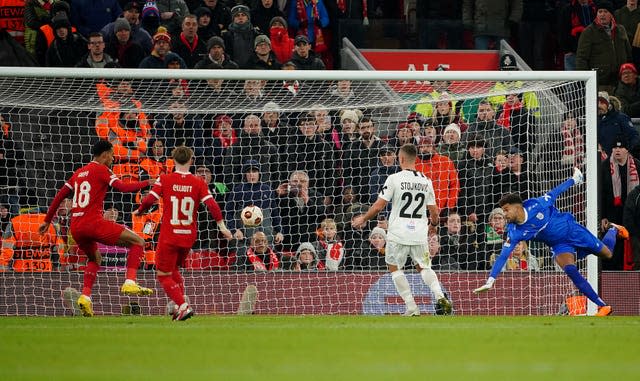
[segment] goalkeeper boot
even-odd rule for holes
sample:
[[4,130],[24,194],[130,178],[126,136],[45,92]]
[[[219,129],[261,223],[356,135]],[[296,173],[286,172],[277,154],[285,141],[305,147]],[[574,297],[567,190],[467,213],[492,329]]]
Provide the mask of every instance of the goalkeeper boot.
[[95,315],[94,314],[90,297],[83,295],[82,295],[77,299],[77,304],[83,316],[87,317],[91,317]]
[[402,316],[412,317],[413,316],[420,316],[420,311],[418,307],[417,306],[414,308],[407,308],[407,309],[403,314]]
[[173,316],[173,320],[182,321],[186,320],[190,318],[194,315],[194,312],[192,308],[185,302],[176,310]]
[[135,281],[127,280],[124,283],[121,288],[121,293],[128,296],[136,296],[151,295],[153,294],[153,290],[149,288],[143,287],[138,284]]
[[609,227],[612,227],[616,229],[617,231],[617,237],[624,239],[628,239],[629,237],[629,233],[627,229],[623,226],[618,224],[610,223],[609,222]]
[[445,296],[437,300],[437,312],[439,311],[441,315],[451,315],[452,311],[452,304],[449,299]]
[[601,317],[604,316],[608,316],[612,314],[612,311],[613,313],[612,307],[607,305],[608,306],[603,306],[598,308],[598,312],[594,315],[597,316]]

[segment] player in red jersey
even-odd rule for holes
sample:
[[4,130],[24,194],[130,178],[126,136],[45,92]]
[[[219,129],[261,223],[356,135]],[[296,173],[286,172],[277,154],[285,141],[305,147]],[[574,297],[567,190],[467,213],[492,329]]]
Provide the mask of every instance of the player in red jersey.
[[126,280],[120,291],[127,295],[149,295],[154,291],[136,284],[137,271],[143,255],[144,240],[126,227],[104,219],[103,215],[104,201],[109,186],[121,192],[135,192],[155,183],[155,179],[133,183],[124,183],[113,174],[109,168],[113,161],[113,146],[109,141],[100,140],[92,148],[93,160],[88,164],[75,171],[71,177],[57,193],[49,208],[44,221],[39,228],[41,234],[46,231],[60,204],[67,197],[73,194],[71,217],[71,233],[78,246],[88,256],[88,262],[84,273],[83,288],[78,304],[84,316],[93,316],[91,297],[92,286],[95,282],[102,258],[97,248],[97,242],[107,245],[117,245],[129,248],[127,260]]
[[197,237],[197,212],[200,202],[204,203],[215,220],[221,232],[226,239],[231,239],[232,235],[225,225],[221,211],[203,180],[189,172],[193,159],[193,152],[189,147],[179,146],[172,151],[172,157],[175,163],[175,172],[170,174],[162,174],[150,192],[141,203],[140,207],[132,214],[137,215],[149,209],[157,200],[162,199],[164,208],[156,254],[156,261],[157,277],[167,295],[172,299],[176,306],[173,316],[173,320],[185,320],[193,316],[193,309],[185,302],[184,293],[184,282],[178,268],[190,251]]

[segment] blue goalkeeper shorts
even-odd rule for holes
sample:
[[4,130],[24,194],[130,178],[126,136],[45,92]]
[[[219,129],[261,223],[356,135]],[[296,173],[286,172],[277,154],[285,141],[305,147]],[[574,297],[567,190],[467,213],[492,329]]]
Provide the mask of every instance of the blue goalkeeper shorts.
[[577,259],[581,259],[590,254],[596,254],[600,252],[604,246],[604,243],[600,240],[586,228],[573,220],[566,225],[566,229],[561,229],[564,230],[562,239],[548,245],[551,247],[552,257],[564,253],[571,253],[576,255]]

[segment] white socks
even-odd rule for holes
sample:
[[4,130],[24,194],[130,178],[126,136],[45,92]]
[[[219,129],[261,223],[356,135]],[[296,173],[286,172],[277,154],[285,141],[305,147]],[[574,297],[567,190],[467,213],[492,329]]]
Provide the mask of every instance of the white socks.
[[413,297],[410,287],[406,278],[402,270],[398,270],[391,273],[391,276],[397,291],[402,298],[406,305],[408,310],[414,310],[418,308]]
[[438,300],[444,297],[444,294],[441,288],[438,278],[436,274],[433,270],[429,268],[430,269],[423,269],[420,273],[424,283],[429,287],[431,291],[435,296],[436,300]]

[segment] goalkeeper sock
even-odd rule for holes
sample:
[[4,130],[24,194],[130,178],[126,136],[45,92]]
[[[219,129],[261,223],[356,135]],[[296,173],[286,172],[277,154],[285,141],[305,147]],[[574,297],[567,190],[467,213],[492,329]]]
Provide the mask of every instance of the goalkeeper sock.
[[391,273],[392,279],[396,288],[396,289],[408,308],[412,310],[417,308],[416,304],[409,285],[405,275],[402,270],[398,270]]
[[420,273],[424,283],[428,286],[435,297],[437,301],[445,296],[442,290],[437,276],[435,272],[430,268],[428,269],[423,269]]
[[97,273],[100,267],[96,262],[89,261],[86,266],[83,276],[83,285],[82,294],[89,297],[91,296],[93,286],[97,277]]
[[158,275],[158,280],[162,286],[165,292],[170,299],[175,302],[177,306],[181,306],[185,302],[183,293],[179,285],[173,280],[171,276],[167,275]]
[[135,282],[137,278],[137,272],[144,254],[143,246],[139,245],[133,245],[129,247],[126,265],[126,279],[131,280]]
[[602,241],[609,249],[613,254],[615,248],[617,237],[617,229],[612,227],[613,228],[609,228],[602,240]]
[[599,306],[605,306],[606,304],[597,294],[590,285],[587,281],[579,272],[576,266],[572,264],[566,265],[563,269],[565,272],[580,291],[591,301]]
[[183,295],[185,294],[184,280],[180,273],[178,269],[175,269],[172,273],[172,278],[175,283],[178,284],[180,288]]

